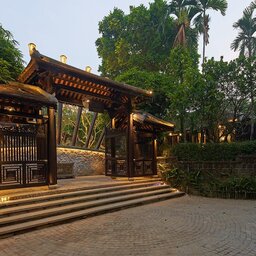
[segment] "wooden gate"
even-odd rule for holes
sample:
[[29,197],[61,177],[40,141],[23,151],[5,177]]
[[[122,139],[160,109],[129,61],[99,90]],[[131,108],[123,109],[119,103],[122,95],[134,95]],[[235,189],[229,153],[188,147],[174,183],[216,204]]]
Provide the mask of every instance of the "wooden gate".
[[[108,176],[125,177],[129,177],[127,165],[127,130],[106,129],[105,140],[105,175]],[[156,174],[154,167],[153,152],[153,138],[151,134],[150,137],[146,137],[145,134],[139,134],[134,141],[134,147],[132,151],[133,159],[130,177],[151,176]]]
[[37,185],[43,185],[48,183],[47,178],[48,177],[47,172],[48,167],[47,158],[47,125],[20,124],[18,125],[8,125],[0,127],[0,189],[10,187]]

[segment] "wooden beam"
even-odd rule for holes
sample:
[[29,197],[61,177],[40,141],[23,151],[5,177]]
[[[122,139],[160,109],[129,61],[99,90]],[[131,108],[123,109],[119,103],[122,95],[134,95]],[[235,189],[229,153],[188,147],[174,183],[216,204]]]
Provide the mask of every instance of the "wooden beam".
[[25,117],[30,118],[43,119],[43,116],[42,115],[34,114],[26,113],[22,112],[10,111],[1,109],[0,111],[0,115],[8,116],[12,116]]
[[[86,97],[87,95],[90,96],[107,101],[111,103],[123,104],[122,103],[120,99],[121,98],[115,98],[99,94],[85,90],[77,88],[71,86],[58,84],[54,84],[55,90],[64,90],[71,93],[71,92],[80,94],[85,96]],[[58,96],[57,97],[58,99]]]
[[88,148],[92,132],[98,115],[98,113],[94,112],[92,122],[91,122],[87,137],[84,147],[84,148]]
[[86,87],[89,91],[90,89],[95,90],[97,90],[97,94],[101,94],[101,95],[105,94],[105,96],[112,97],[113,91],[113,90],[108,89],[104,89],[108,87],[102,85],[96,84],[96,83],[83,80],[79,80],[79,81],[73,77],[70,79],[66,78],[62,75],[63,76],[59,75],[54,77],[54,83],[60,85],[66,83],[72,84],[71,87],[82,89],[80,88]]
[[75,146],[77,140],[77,136],[79,128],[81,117],[83,108],[82,107],[78,107],[78,111],[77,114],[75,127],[73,132],[72,141],[71,145],[74,146]]
[[60,145],[61,143],[61,137],[62,121],[62,117],[63,105],[62,103],[58,103],[58,112],[57,127],[57,144]]

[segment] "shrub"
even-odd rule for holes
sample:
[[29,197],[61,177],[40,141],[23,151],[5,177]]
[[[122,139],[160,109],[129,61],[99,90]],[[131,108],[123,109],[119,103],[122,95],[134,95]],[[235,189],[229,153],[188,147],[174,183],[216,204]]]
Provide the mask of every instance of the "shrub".
[[[231,194],[234,192],[241,192],[254,193],[256,196],[256,177],[242,177],[232,176],[225,180],[215,177],[211,173],[207,171],[187,171],[176,168],[172,168],[174,169],[163,171],[163,176],[164,180],[170,183],[172,187],[179,189],[183,191],[191,193],[195,193],[204,196],[211,196],[235,198],[237,196]],[[246,195],[242,197],[246,199]]]
[[171,149],[171,154],[176,157],[181,161],[224,161],[235,160],[237,156],[242,155],[249,155],[256,154],[256,141],[248,141],[248,142],[226,143],[213,144],[209,143],[210,144],[204,144],[182,143],[178,144]]

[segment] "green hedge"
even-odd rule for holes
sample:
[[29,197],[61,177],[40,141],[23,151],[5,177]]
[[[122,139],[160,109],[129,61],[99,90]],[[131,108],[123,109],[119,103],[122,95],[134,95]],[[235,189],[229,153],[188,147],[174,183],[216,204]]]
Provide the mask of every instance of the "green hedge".
[[246,142],[228,143],[211,144],[211,143],[203,145],[202,144],[186,143],[182,143],[178,144],[171,149],[172,155],[177,157],[180,161],[222,161],[235,160],[237,156],[242,155],[249,155],[256,154],[256,141],[250,141]]

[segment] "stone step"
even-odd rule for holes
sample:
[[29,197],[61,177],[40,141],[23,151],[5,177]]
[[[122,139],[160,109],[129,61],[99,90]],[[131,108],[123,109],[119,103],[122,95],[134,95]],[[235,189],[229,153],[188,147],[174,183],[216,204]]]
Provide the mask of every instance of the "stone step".
[[142,187],[155,186],[162,184],[163,183],[158,180],[160,179],[156,179],[152,180],[144,180],[139,182],[119,183],[113,185],[115,186],[109,186],[109,184],[108,184],[103,187],[101,186],[100,188],[92,186],[93,187],[87,187],[83,189],[80,188],[76,190],[68,191],[58,191],[58,193],[47,194],[39,195],[35,197],[27,198],[26,197],[21,199],[4,202],[0,204],[0,210],[7,208],[16,207],[22,205],[22,206],[32,204],[34,204],[46,201],[57,200],[67,198],[79,197],[87,195],[93,195],[103,193],[107,193],[113,191],[118,191],[126,189],[134,189]]
[[[57,206],[53,208],[45,209],[41,208],[37,211],[27,212],[14,215],[15,216],[4,217],[0,219],[0,227],[1,227],[17,223],[25,222],[29,221],[43,218],[47,218],[51,216],[55,216],[67,213],[79,211],[86,209],[103,205],[112,204],[119,202],[131,200],[140,198],[149,197],[155,195],[162,194],[166,193],[167,195],[172,193],[170,188],[163,188],[155,190],[146,192],[140,192],[133,194],[129,194],[107,198],[86,202],[82,202],[60,206]],[[13,210],[15,211],[15,207]]]
[[[69,196],[58,198],[58,196],[55,200],[39,201],[38,200],[36,204],[33,200],[31,204],[22,204],[15,207],[7,207],[0,210],[0,219],[4,217],[9,216],[15,215],[26,212],[30,212],[42,209],[47,209],[59,206],[63,206],[65,205],[91,201],[125,195],[145,192],[154,191],[162,189],[168,189],[169,187],[168,185],[164,185],[152,186],[146,186],[140,187],[138,183],[136,186],[124,186],[116,191],[111,190],[107,189],[100,189],[97,194],[85,193],[80,193],[74,192],[70,193]],[[70,194],[74,194],[72,198]],[[115,187],[118,188],[120,187]]]
[[0,237],[3,238],[10,235],[31,230],[42,227],[52,225],[58,224],[77,219],[95,216],[98,215],[123,209],[127,208],[155,202],[157,201],[164,200],[177,197],[184,195],[184,193],[176,191],[177,192],[171,192],[158,195],[149,196],[141,198],[132,199],[124,201],[114,202],[110,204],[97,206],[91,208],[73,212],[65,213],[60,212],[60,214],[58,215],[30,221],[24,223],[20,223],[3,227],[0,228]]

